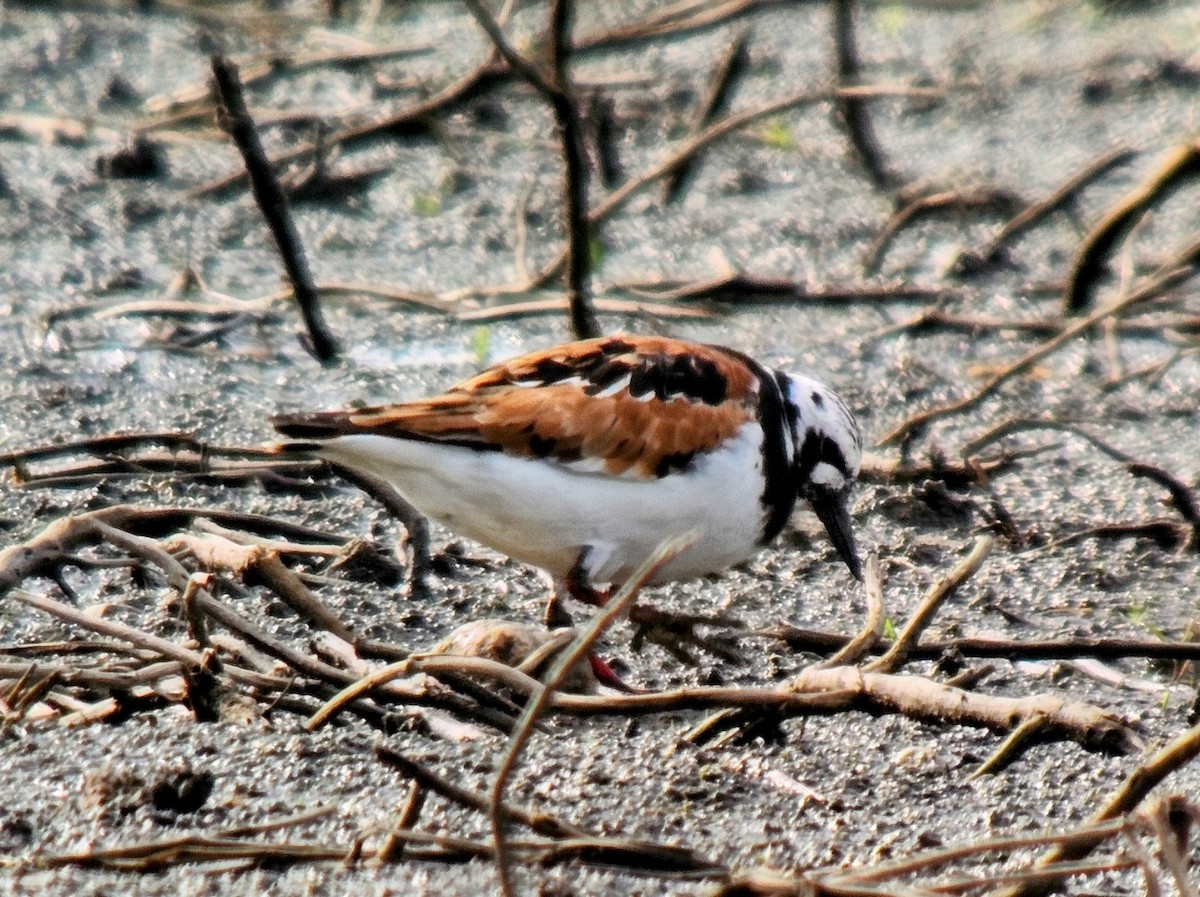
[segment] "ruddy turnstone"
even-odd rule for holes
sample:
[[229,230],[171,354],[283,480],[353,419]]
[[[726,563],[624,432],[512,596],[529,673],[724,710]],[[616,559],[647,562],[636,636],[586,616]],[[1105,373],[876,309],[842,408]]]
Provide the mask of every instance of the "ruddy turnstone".
[[390,482],[422,513],[454,530],[523,562],[545,569],[576,598],[602,603],[594,584],[622,584],[667,537],[696,533],[692,546],[660,567],[651,583],[681,580],[721,571],[753,555],[781,531],[800,497],[812,507],[853,576],[862,578],[846,501],[860,466],[862,442],[858,426],[843,401],[825,385],[807,375],[771,370],[733,349],[652,336],[616,336],[569,343],[500,363],[432,398],[378,407],[274,417],[274,426],[293,441],[280,449],[310,454]]

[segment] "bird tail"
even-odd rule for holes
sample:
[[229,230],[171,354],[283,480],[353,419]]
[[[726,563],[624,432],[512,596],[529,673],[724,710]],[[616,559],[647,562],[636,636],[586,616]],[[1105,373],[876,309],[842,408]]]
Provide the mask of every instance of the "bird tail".
[[275,416],[270,419],[273,426],[284,436],[300,439],[327,439],[353,432],[357,429],[347,412],[343,411],[283,414]]
[[322,443],[310,441],[291,441],[287,442],[275,443],[266,446],[265,451],[272,455],[284,455],[294,457],[301,457],[318,458],[323,447]]
[[275,444],[269,450],[276,454],[301,455],[319,455],[325,441],[355,430],[347,413],[343,411],[333,412],[284,414],[272,417],[271,424],[284,436],[296,440]]

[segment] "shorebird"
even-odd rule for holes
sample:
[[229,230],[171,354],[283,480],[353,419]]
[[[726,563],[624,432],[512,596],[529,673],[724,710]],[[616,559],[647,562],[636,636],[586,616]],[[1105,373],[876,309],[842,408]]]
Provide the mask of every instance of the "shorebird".
[[862,578],[847,502],[861,464],[862,438],[852,413],[833,391],[809,375],[772,370],[731,348],[652,336],[614,336],[570,343],[505,361],[428,399],[341,411],[284,414],[272,419],[275,427],[292,441],[279,449],[315,456],[389,482],[421,512],[459,533],[549,573],[571,596],[598,605],[607,598],[598,585],[620,586],[666,538],[691,531],[695,542],[659,567],[650,584],[691,578],[723,570],[755,554],[781,531],[799,499],[811,506],[852,575]]

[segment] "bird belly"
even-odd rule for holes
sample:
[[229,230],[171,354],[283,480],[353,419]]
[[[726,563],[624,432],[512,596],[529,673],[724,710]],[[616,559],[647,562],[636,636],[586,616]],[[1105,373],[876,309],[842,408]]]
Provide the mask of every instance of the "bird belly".
[[754,554],[763,522],[760,428],[748,423],[740,434],[718,450],[698,457],[688,469],[655,479],[579,471],[552,461],[511,456],[503,453],[369,435],[343,436],[327,442],[321,452],[322,457],[388,480],[421,512],[456,532],[563,579],[581,557],[593,583],[622,582],[666,539],[693,534],[696,540],[687,550],[664,564],[652,582],[692,578],[726,568]]

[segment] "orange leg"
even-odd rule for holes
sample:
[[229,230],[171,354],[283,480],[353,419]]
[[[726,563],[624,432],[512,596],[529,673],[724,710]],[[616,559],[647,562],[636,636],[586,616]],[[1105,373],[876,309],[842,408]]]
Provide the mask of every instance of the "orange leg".
[[569,595],[573,598],[583,603],[599,607],[605,605],[612,595],[609,590],[599,591],[591,585],[584,563],[587,553],[586,549],[580,553],[575,563],[567,575],[564,584]]
[[[612,596],[610,590],[597,590],[590,584],[584,565],[586,549],[580,555],[562,583],[562,591],[571,598],[582,603],[598,607],[604,606]],[[608,662],[593,652],[588,657],[593,673],[600,684],[625,693],[640,693],[641,690],[626,683]],[[563,604],[561,594],[555,593],[549,600],[544,617],[545,625],[551,628],[572,625],[572,621]]]

